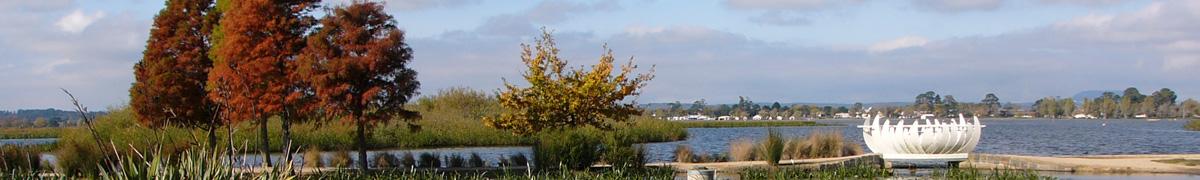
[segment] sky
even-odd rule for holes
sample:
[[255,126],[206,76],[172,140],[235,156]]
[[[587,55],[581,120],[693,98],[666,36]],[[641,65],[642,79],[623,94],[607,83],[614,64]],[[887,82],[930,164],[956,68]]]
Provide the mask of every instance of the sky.
[[[918,94],[930,90],[968,102],[979,101],[986,93],[996,93],[1002,101],[1029,102],[1048,96],[1068,97],[1086,90],[1118,90],[1137,86],[1145,95],[1161,88],[1172,88],[1182,99],[1200,97],[1200,18],[1200,1],[1076,0],[704,0],[675,1],[655,0],[531,1],[487,0],[386,0],[386,9],[404,31],[415,55],[411,67],[417,71],[421,94],[432,94],[449,87],[466,87],[494,92],[505,82],[521,80],[520,43],[530,43],[544,28],[553,32],[564,57],[576,67],[596,63],[607,43],[621,62],[632,59],[642,73],[653,67],[655,77],[636,100],[640,103],[705,100],[711,103],[734,103],[740,95],[758,102],[852,103],[857,102],[910,102]],[[140,60],[153,18],[165,3],[157,0],[0,0],[0,63],[0,110],[71,107],[60,88],[71,90],[85,105],[98,109],[124,106],[128,101],[133,65]],[[325,7],[341,6],[350,0],[326,0]]]

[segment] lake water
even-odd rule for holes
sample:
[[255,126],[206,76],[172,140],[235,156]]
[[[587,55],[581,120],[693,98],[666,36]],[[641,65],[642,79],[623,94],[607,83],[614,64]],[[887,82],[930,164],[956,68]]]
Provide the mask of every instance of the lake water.
[[[1144,120],[1055,120],[1043,119],[1025,120],[993,119],[983,121],[984,126],[981,141],[974,152],[979,153],[1009,154],[1051,156],[1133,154],[1177,154],[1200,153],[1200,132],[1188,131],[1181,128],[1187,121],[1176,121],[1164,120],[1152,122]],[[688,128],[689,139],[682,141],[645,144],[651,162],[666,162],[673,161],[673,152],[678,144],[687,144],[696,154],[727,153],[731,141],[744,138],[755,140],[761,140],[770,128],[762,127],[747,127],[743,128]],[[500,158],[519,153],[532,159],[530,147],[470,147],[468,148],[448,148],[405,150],[381,150],[368,152],[370,159],[383,152],[399,155],[406,153],[416,154],[427,152],[434,152],[440,155],[459,155],[466,156],[472,153],[477,153],[493,167]],[[820,120],[819,123],[830,124],[834,126],[788,127],[772,127],[785,136],[803,136],[815,131],[840,131],[847,140],[862,145],[861,130],[855,126],[863,123],[859,118],[850,120]],[[245,154],[238,163],[245,166],[254,166],[261,162],[261,158],[252,154]],[[52,140],[38,139],[36,140],[8,140],[8,143],[52,143]],[[1059,176],[1092,179],[1087,175],[1073,175],[1068,174]],[[298,164],[303,163],[302,157],[298,154],[294,156]],[[273,159],[280,159],[282,154],[274,154]],[[331,156],[331,152],[325,152],[325,157]],[[1112,177],[1107,174],[1099,177]],[[863,145],[864,150],[870,150]]]
[[32,138],[28,139],[0,139],[0,145],[31,145],[50,144],[55,143],[59,140],[56,138]]

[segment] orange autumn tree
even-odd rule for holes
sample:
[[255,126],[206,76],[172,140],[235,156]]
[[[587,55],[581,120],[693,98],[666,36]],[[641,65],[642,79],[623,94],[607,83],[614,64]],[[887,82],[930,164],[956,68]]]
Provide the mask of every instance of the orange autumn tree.
[[[224,9],[220,23],[220,31],[222,35],[217,45],[214,67],[209,76],[209,96],[217,103],[222,105],[224,118],[232,122],[252,120],[259,126],[260,144],[260,152],[264,159],[269,159],[269,138],[267,132],[267,117],[284,114],[295,102],[290,99],[296,91],[296,81],[289,80],[289,63],[293,63],[303,45],[303,35],[311,26],[311,17],[307,13],[318,6],[319,0],[241,0],[228,2],[228,9]],[[264,161],[264,165],[271,166],[271,161]],[[284,119],[284,123],[292,120]]]
[[166,2],[166,7],[155,16],[153,27],[141,60],[134,67],[135,81],[130,89],[131,107],[139,124],[152,128],[159,128],[165,125],[207,129],[210,149],[216,147],[215,129],[222,125],[214,116],[216,110],[206,94],[205,89],[208,74],[212,66],[212,61],[207,57],[211,46],[209,42],[212,23],[207,13],[213,6],[213,0],[172,0]]
[[[331,116],[340,117],[342,122],[355,124],[357,128],[355,140],[358,151],[358,160],[367,159],[366,151],[368,130],[376,123],[395,119],[413,120],[420,117],[416,112],[403,109],[405,103],[415,96],[419,83],[416,79],[416,72],[407,66],[412,58],[412,50],[404,41],[404,32],[397,28],[392,17],[384,12],[382,4],[371,2],[356,2],[350,5],[333,9],[320,22],[319,28],[308,37],[307,45],[301,59],[303,66],[298,71],[308,74],[308,78],[314,89],[318,104],[324,112]],[[357,161],[360,170],[368,170],[367,161]]]

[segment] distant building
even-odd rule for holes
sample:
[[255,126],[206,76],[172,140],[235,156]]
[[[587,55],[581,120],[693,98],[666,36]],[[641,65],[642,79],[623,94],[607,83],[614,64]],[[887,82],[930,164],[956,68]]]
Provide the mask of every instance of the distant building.
[[729,116],[718,116],[716,120],[733,120],[733,117]]
[[836,113],[832,116],[835,118],[850,118],[852,117],[850,113]]
[[756,115],[750,118],[753,120],[763,120],[763,116],[759,115]]

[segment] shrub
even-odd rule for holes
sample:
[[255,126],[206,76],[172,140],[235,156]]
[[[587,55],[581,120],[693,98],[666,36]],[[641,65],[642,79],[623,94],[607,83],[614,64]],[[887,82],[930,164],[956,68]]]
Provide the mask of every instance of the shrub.
[[458,154],[453,154],[455,155],[449,155],[446,157],[447,161],[447,167],[450,168],[458,168],[465,167],[465,164],[466,160],[463,156]]
[[399,163],[403,165],[403,167],[409,168],[412,168],[417,166],[417,162],[412,153],[410,152],[406,152],[401,159]]
[[56,153],[57,163],[58,167],[57,171],[67,176],[94,175],[100,173],[98,164],[102,164],[103,158],[101,153],[94,144],[76,143],[62,143]]
[[337,150],[330,158],[330,166],[339,168],[343,168],[348,167],[353,164],[353,161],[348,151],[344,150]]
[[485,167],[486,162],[476,153],[471,153],[468,162],[468,167]]
[[587,168],[594,164],[600,157],[600,141],[596,136],[577,130],[570,130],[568,131],[553,131],[541,134],[538,138],[538,142],[533,149],[535,166],[541,169],[546,169],[557,168],[561,166],[572,169],[582,169]]
[[324,166],[322,159],[322,152],[318,146],[311,146],[304,151],[303,158],[304,163],[302,167],[317,168]]
[[694,154],[689,146],[685,144],[678,144],[675,149],[673,155],[674,153],[675,160],[676,162],[685,163],[689,163],[694,162],[695,158],[695,154]]
[[732,161],[753,161],[756,156],[755,151],[755,144],[752,140],[746,139],[737,139],[730,143],[729,154],[729,159]]
[[630,145],[626,146],[609,146],[603,156],[604,162],[616,168],[633,169],[639,169],[643,168],[646,161],[646,153],[644,147],[637,145]]
[[438,155],[433,153],[425,152],[426,153],[421,153],[418,157],[419,162],[417,167],[424,168],[440,168],[441,166],[441,160],[440,160]]
[[1200,131],[1200,119],[1192,119],[1194,120],[1190,120],[1185,126],[1186,129],[1194,131]]
[[781,159],[783,148],[783,138],[778,132],[773,129],[768,129],[768,134],[761,143],[759,147],[759,155],[762,155],[761,159],[767,161],[768,164],[773,166],[778,165],[779,160]]
[[374,161],[375,166],[381,168],[394,168],[403,166],[399,163],[399,159],[395,156],[389,153],[385,152],[381,152],[381,153],[376,154]]

